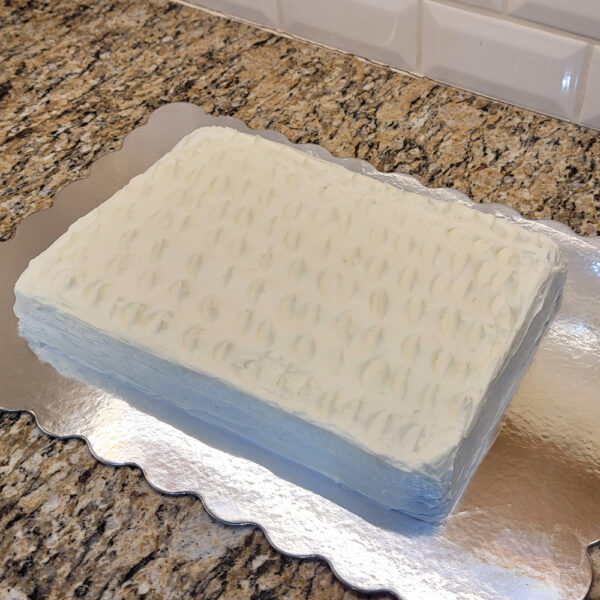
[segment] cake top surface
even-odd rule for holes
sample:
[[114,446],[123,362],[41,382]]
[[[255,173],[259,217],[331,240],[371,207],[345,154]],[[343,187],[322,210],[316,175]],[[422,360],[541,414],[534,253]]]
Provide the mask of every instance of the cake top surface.
[[276,143],[221,127],[207,127],[190,134],[154,165],[76,223],[48,249],[32,261],[15,286],[17,292],[67,312],[121,340],[220,379],[300,417],[331,430],[370,451],[409,468],[423,468],[444,460],[467,432],[492,378],[501,366],[549,274],[561,264],[558,249],[552,241],[506,221],[469,208],[406,192]]

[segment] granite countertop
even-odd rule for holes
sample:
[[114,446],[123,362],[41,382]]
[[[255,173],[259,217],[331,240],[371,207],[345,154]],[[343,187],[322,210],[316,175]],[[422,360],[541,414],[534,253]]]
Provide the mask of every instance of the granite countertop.
[[[511,205],[528,217],[557,219],[585,236],[600,234],[600,135],[594,131],[489,100],[300,41],[292,40],[183,6],[156,0],[99,0],[91,4],[80,0],[0,0],[0,31],[3,65],[0,75],[0,175],[0,240],[10,239],[23,217],[51,205],[53,195],[68,183],[85,175],[90,164],[102,154],[117,149],[128,132],[143,123],[157,106],[174,101],[191,101],[213,115],[233,115],[254,128],[274,128],[295,142],[319,143],[336,155],[361,157],[383,171],[398,170],[413,174],[430,186],[455,186],[477,202],[496,201]],[[136,468],[104,466],[92,457],[84,442],[57,440],[43,434],[28,415],[0,412],[0,598],[166,598],[176,590],[179,598],[362,598],[339,582],[324,561],[286,557],[272,549],[258,528],[221,526],[209,517],[198,500],[188,496],[169,497],[153,491]],[[595,552],[595,571],[600,575],[600,553]],[[590,598],[600,598],[600,584],[596,584]]]

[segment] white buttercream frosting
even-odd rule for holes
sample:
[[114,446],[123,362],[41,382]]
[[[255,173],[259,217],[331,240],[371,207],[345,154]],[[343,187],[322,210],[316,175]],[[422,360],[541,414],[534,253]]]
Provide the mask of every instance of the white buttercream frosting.
[[32,261],[16,284],[16,293],[67,313],[119,340],[213,377],[334,433],[402,468],[432,472],[449,467],[445,459],[454,453],[469,432],[489,386],[518,342],[518,334],[541,304],[538,295],[551,275],[564,267],[553,241],[492,215],[400,190],[273,142],[225,128],[200,128],[102,205],[74,223],[52,246]]

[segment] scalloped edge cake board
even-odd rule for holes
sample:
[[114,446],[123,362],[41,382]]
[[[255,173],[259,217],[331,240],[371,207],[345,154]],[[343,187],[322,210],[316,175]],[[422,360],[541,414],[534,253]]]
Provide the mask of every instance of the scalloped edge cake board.
[[[449,189],[427,189],[411,176],[396,173],[382,174],[362,160],[333,158],[323,147],[292,144],[274,131],[253,132],[235,118],[209,116],[193,104],[179,103],[162,106],[152,114],[147,124],[130,132],[120,150],[96,160],[87,178],[69,185],[56,196],[54,206],[25,220],[14,239],[0,246],[0,267],[5,275],[0,308],[2,379],[0,404],[4,409],[32,411],[42,429],[56,436],[82,436],[99,459],[112,464],[139,464],[151,485],[165,492],[190,492],[200,496],[212,516],[227,523],[258,523],[276,549],[295,556],[322,556],[346,584],[361,590],[389,590],[404,598],[582,598],[590,586],[591,572],[585,548],[600,536],[600,414],[598,352],[600,345],[600,239],[577,236],[560,223],[524,220],[513,210],[496,204],[474,205],[462,193]],[[148,405],[145,413],[119,397],[122,392],[94,374],[76,374],[99,387],[87,385],[61,375],[46,364],[40,363],[17,332],[17,322],[12,310],[14,282],[30,260],[55,240],[71,223],[103,201],[174,146],[177,141],[199,126],[224,125],[287,145],[404,189],[475,207],[550,236],[559,244],[570,268],[561,307],[508,409],[500,434],[453,514],[436,527],[381,508],[311,473],[198,423],[192,425],[176,412],[166,414],[148,398],[129,398],[137,406]]]

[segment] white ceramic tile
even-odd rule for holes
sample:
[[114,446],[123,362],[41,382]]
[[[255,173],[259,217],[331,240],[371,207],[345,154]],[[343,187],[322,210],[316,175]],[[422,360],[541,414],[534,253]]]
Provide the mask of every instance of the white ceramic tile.
[[499,12],[503,11],[503,0],[458,0],[465,4]]
[[596,46],[593,52],[589,83],[588,83],[581,114],[580,120],[583,124],[596,129],[600,129],[600,46]]
[[600,41],[600,0],[511,0],[509,6],[509,14],[543,24],[594,38]]
[[417,50],[417,26],[418,0],[282,0],[282,27],[284,31],[365,57],[404,69],[415,70]]
[[223,13],[229,15],[247,20],[257,24],[276,28],[279,26],[277,13],[277,0],[190,0],[195,4],[215,10]]
[[425,74],[435,79],[539,111],[570,119],[575,118],[577,89],[580,83],[587,43],[580,41],[443,5],[426,0],[424,7],[422,67]]

